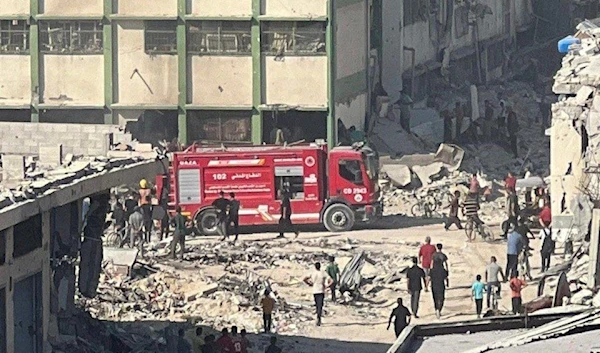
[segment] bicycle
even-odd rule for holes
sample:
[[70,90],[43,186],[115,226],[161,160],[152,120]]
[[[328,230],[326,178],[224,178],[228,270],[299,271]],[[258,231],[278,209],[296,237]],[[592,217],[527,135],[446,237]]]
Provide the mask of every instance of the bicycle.
[[411,207],[411,213],[413,217],[431,217],[436,210],[438,206],[438,201],[432,192],[427,192],[425,196],[420,195],[415,193],[414,192],[412,196],[418,201]]
[[499,293],[500,291],[500,285],[498,284],[493,284],[489,287],[492,293],[491,298],[490,308],[494,311],[498,310],[498,304],[500,297]]
[[484,241],[491,242],[496,238],[494,234],[489,227],[485,224],[476,216],[469,216],[465,225],[465,232],[467,237],[469,241],[474,241],[478,234]]

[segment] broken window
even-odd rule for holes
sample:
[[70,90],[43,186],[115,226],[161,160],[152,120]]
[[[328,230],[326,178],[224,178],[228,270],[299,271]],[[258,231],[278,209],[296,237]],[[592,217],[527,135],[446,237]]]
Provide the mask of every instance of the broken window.
[[49,21],[47,22],[40,22],[40,34],[41,52],[46,53],[83,54],[103,54],[103,26],[101,21]]
[[428,0],[403,0],[403,6],[404,11],[403,14],[403,26],[408,26],[415,23],[427,20],[427,14]]
[[469,21],[468,17],[469,13],[469,9],[465,6],[460,6],[455,9],[455,22],[456,38],[461,38],[469,33]]
[[195,114],[198,118],[194,119],[190,119],[190,139],[211,142],[251,142],[251,112],[230,111],[232,112],[223,111],[221,112],[199,112]]
[[25,255],[41,247],[42,245],[42,236],[41,215],[39,214],[15,225],[13,233],[14,244],[13,253],[13,258],[17,258]]
[[364,185],[360,161],[356,160],[339,160],[339,175],[343,178],[352,183],[356,185]]
[[177,21],[168,21],[162,20],[160,21],[145,21],[145,28],[144,38],[145,42],[145,52],[148,54],[176,54],[177,50]]
[[7,54],[5,53],[16,54],[24,54],[28,52],[29,48],[29,27],[26,20],[0,20],[0,53]]
[[289,22],[269,22],[263,23],[262,28],[261,40],[262,44],[262,52],[266,54],[279,55],[326,55],[326,41],[325,37],[326,29],[326,22],[297,22],[291,21]]
[[239,54],[250,55],[251,51],[251,22],[247,21],[202,21],[198,22],[191,22],[188,28],[188,52],[192,54]]

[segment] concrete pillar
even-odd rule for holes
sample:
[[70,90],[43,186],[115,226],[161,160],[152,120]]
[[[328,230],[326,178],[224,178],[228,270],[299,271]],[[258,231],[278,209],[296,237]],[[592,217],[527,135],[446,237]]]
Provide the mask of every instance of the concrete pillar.
[[591,288],[595,287],[600,284],[600,264],[599,260],[600,240],[600,209],[594,209],[592,219],[592,225],[590,237],[589,258],[588,282],[588,286]]
[[51,232],[50,211],[42,212],[41,218],[42,226],[42,247],[43,251],[42,270],[42,331],[43,353],[50,353],[52,349],[47,340],[48,334],[48,326],[50,318],[50,292],[51,282],[50,259],[50,236]]

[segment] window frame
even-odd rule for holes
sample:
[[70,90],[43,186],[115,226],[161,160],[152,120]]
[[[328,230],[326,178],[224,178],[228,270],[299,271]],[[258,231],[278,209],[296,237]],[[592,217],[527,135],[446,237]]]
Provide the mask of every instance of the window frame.
[[[326,23],[325,21],[266,21],[261,23],[261,36],[260,40],[261,44],[261,54],[267,56],[327,56],[327,46]],[[319,32],[315,31],[314,33],[318,33],[322,39],[322,51],[299,51],[297,47],[297,36],[302,35],[298,33],[298,24],[319,24],[321,27]],[[268,35],[274,35],[279,34],[285,36],[291,36],[291,44],[292,50],[286,50],[282,53],[278,53],[278,50],[273,50],[275,40],[268,41]],[[291,29],[279,30],[268,29],[271,24],[286,25],[291,24]],[[281,41],[287,41],[287,38],[280,38]],[[309,30],[304,33],[313,34]],[[267,50],[264,48],[266,47],[270,48]],[[301,34],[304,31],[300,31]]]
[[[217,111],[208,113],[206,112],[200,112],[193,118],[197,119],[198,126],[197,127],[197,133],[206,135],[207,130],[203,128],[205,124],[209,124],[211,120],[215,120],[213,125],[219,127],[219,138],[217,139],[199,137],[196,140],[208,143],[220,143],[247,144],[252,142],[252,117],[251,112],[241,111],[234,113],[230,111]],[[238,122],[243,119],[247,120],[248,124],[247,138],[243,140],[231,140],[225,139],[226,133],[224,129],[227,127],[226,121],[230,119],[237,119]]]
[[[338,166],[337,171],[339,176],[344,180],[354,185],[359,186],[365,186],[365,179],[363,173],[363,169],[361,166],[361,160],[344,158],[338,159]],[[353,180],[348,179],[342,172],[342,168],[345,168],[350,174],[351,172],[347,167],[349,162],[358,164],[358,171],[360,171],[360,174],[354,176],[355,179]],[[360,176],[360,180],[355,180],[358,175]]]
[[[29,54],[30,48],[29,31],[29,25],[26,20],[21,20],[15,19],[13,20],[0,20],[0,54],[5,55],[9,54],[20,55],[24,55]],[[24,45],[24,49],[19,50],[11,49],[10,48],[13,37],[16,34],[21,34],[23,37]],[[24,29],[17,29],[13,28],[22,24]],[[2,40],[6,38],[7,40],[7,44]],[[3,24],[7,24],[6,28],[3,28]],[[8,47],[5,51],[4,46]],[[18,23],[15,25],[14,23]]]
[[[187,51],[189,55],[212,56],[252,56],[251,31],[252,25],[251,21],[236,21],[208,20],[201,20],[199,21],[189,21],[187,27]],[[238,40],[237,36],[247,36],[249,46],[246,51],[241,51],[244,47],[244,42],[237,44],[237,51],[228,51],[227,49],[223,49],[222,35],[231,35],[236,36],[236,41]],[[207,44],[203,52],[202,50],[202,41],[204,36],[212,36],[217,34],[218,48],[216,51],[210,50],[209,49]],[[247,25],[247,30],[235,29],[228,29],[224,30],[223,24],[242,24]],[[203,23],[215,23],[217,33],[212,32],[210,29],[203,29]],[[197,28],[197,32],[192,33],[191,28],[193,27]],[[197,42],[194,37],[198,37],[199,41]]]
[[[100,55],[104,53],[103,24],[101,20],[57,20],[59,21],[50,20],[48,21],[40,21],[39,25],[40,45],[40,53],[58,55]],[[51,46],[53,30],[61,32],[66,45],[62,47],[64,49],[54,50],[48,48]],[[73,41],[81,41],[82,34],[90,34],[93,38],[95,44],[99,44],[99,46],[91,49],[85,49],[85,44],[79,43],[78,49],[74,49]],[[92,24],[94,29],[82,29],[82,24]],[[55,28],[51,28],[51,25],[55,25]],[[76,35],[77,39],[73,36]]]
[[[178,53],[177,32],[177,20],[144,20],[144,52],[149,55],[175,55]],[[149,49],[149,35],[173,35],[174,43],[170,49]],[[148,28],[159,23],[164,24],[168,24],[172,25],[172,29]],[[153,47],[157,47],[154,44]],[[167,46],[166,44],[163,45]]]

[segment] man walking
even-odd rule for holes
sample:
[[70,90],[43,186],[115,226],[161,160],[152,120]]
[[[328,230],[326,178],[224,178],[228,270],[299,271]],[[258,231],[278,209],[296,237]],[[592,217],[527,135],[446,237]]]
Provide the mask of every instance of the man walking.
[[454,196],[450,204],[450,210],[449,215],[445,223],[445,230],[448,231],[450,226],[456,225],[459,230],[463,228],[460,220],[458,217],[458,212],[460,205],[459,203],[460,199],[460,191],[454,191]]
[[335,303],[336,301],[336,291],[337,285],[339,282],[340,271],[338,266],[335,262],[335,257],[330,255],[331,256],[328,256],[329,263],[326,268],[326,272],[328,276],[332,279],[331,291],[332,297],[332,302]]
[[506,278],[504,273],[501,267],[497,264],[497,260],[495,256],[491,256],[490,263],[486,267],[485,277],[486,285],[487,299],[486,303],[488,308],[490,308],[490,298],[492,294],[493,287],[496,287],[497,293],[498,298],[500,294],[500,287],[499,274],[501,277],[503,282],[505,282]]
[[236,199],[234,191],[230,193],[228,219],[227,217],[228,226],[226,231],[227,236],[229,236],[232,230],[235,235],[234,242],[238,241],[239,231],[239,216],[240,202]]
[[[513,224],[516,226],[517,224],[520,212],[517,195],[516,195],[515,191],[507,190],[508,194],[507,193],[506,206],[505,205],[506,210],[508,219],[507,218],[508,225]],[[508,233],[508,226],[504,230],[505,234],[504,235],[505,237]]]
[[395,318],[394,323],[394,328],[396,339],[400,335],[404,328],[406,328],[410,323],[411,315],[408,309],[404,306],[401,298],[397,298],[398,307],[394,308],[389,318],[387,329],[388,331],[389,329],[393,318]]
[[472,292],[472,298],[474,299],[476,306],[476,312],[478,320],[481,316],[482,308],[484,285],[481,281],[481,275],[477,274],[479,275],[476,275],[476,280],[473,284],[471,288]]
[[174,217],[173,222],[175,226],[175,230],[173,234],[173,239],[171,243],[170,255],[172,259],[176,259],[176,248],[178,244],[180,245],[181,255],[182,260],[185,252],[186,223],[187,219],[181,214],[182,210],[179,205],[176,210],[176,214]]
[[548,270],[550,266],[551,256],[555,249],[555,243],[551,235],[551,230],[545,227],[540,231],[539,235],[542,242],[541,251],[541,272],[544,272]]
[[433,254],[436,252],[436,247],[431,244],[431,239],[428,235],[425,239],[425,244],[421,246],[418,256],[419,261],[426,275],[425,282],[425,291],[428,291],[428,285]]
[[417,265],[418,260],[416,256],[412,258],[413,266],[407,270],[407,288],[411,295],[411,311],[415,318],[419,318],[418,314],[420,295],[420,293],[423,287],[421,283],[426,284],[426,276],[424,270]]
[[217,212],[217,226],[223,236],[222,241],[227,239],[227,210],[231,203],[225,197],[224,191],[219,191],[219,198],[213,201],[212,206],[216,208]]
[[325,273],[321,269],[321,264],[317,261],[314,266],[315,266],[315,270],[308,276],[304,278],[304,281],[307,285],[312,286],[312,290],[315,302],[317,318],[316,326],[321,326],[322,313],[324,302],[324,294],[326,289],[332,285],[332,279]]
[[445,299],[445,291],[448,279],[448,273],[442,265],[437,265],[434,261],[434,265],[430,272],[431,282],[431,288],[435,311],[436,317],[439,319],[441,316],[441,311],[442,311]]
[[292,213],[290,194],[288,189],[285,187],[279,190],[281,201],[281,205],[280,209],[281,215],[279,221],[279,234],[278,238],[284,238],[284,232],[289,230],[294,232],[297,239],[299,233],[294,226],[291,219]]
[[512,276],[512,274],[517,272],[518,260],[518,256],[521,252],[523,248],[523,240],[520,234],[515,231],[515,224],[510,222],[509,227],[509,232],[507,240],[507,262],[505,274]]
[[275,300],[271,297],[271,293],[269,289],[266,289],[263,297],[261,301],[261,304],[263,312],[263,316],[264,332],[269,333],[271,332],[272,320],[272,315],[275,305]]

